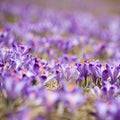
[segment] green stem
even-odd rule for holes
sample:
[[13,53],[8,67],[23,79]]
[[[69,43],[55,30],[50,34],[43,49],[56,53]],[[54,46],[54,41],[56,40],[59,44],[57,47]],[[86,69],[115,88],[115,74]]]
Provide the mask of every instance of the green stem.
[[85,77],[85,84],[84,84],[86,88],[87,86],[87,77]]

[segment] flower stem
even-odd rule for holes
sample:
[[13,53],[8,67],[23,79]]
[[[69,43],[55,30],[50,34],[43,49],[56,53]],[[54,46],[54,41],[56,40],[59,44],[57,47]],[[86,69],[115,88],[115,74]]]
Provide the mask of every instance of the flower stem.
[[87,77],[85,77],[85,84],[84,84],[86,88],[87,86]]

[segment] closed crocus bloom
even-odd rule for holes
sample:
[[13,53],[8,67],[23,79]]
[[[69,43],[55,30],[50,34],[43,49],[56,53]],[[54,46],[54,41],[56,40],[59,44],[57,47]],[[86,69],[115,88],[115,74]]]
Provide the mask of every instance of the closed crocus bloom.
[[103,71],[102,74],[102,79],[103,81],[107,81],[107,80],[110,76],[111,72],[107,69]]
[[86,63],[84,64],[79,64],[78,66],[78,70],[80,73],[80,75],[86,78],[87,78],[87,77],[89,74],[88,67]]
[[85,87],[87,84],[87,78],[90,74],[90,72],[88,66],[89,64],[86,62],[84,61],[86,60],[82,60],[82,64],[78,64],[77,70],[81,73],[79,73],[78,81],[83,81],[83,77],[85,81]]
[[117,67],[115,66],[112,67],[112,66],[107,65],[106,69],[102,72],[102,80],[105,81],[109,80],[111,84],[118,83],[118,79],[120,72],[120,66],[118,65]]
[[109,99],[109,100],[114,98],[115,96],[115,94],[116,96],[119,91],[118,86],[116,85],[112,85],[110,82],[106,81],[105,83],[104,81],[102,88],[101,88],[103,96],[103,98],[105,98]]
[[90,73],[92,77],[92,81],[96,84],[97,84],[97,79],[101,78],[100,77],[99,72],[99,68],[95,65],[93,64],[95,63],[90,63],[89,66]]
[[118,65],[118,66],[114,68],[111,78],[111,83],[114,84],[112,83],[118,82],[118,78],[120,74],[120,65]]
[[109,66],[107,65],[106,64],[106,68],[102,73],[102,79],[103,81],[107,81],[107,80],[111,75],[112,74]]

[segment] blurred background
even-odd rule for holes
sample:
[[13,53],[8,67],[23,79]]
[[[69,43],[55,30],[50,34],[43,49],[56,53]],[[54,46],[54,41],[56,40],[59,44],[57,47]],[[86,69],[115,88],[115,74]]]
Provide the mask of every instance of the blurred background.
[[70,12],[74,12],[78,11],[76,12],[82,11],[89,12],[87,11],[91,12],[96,15],[108,15],[106,14],[119,15],[120,13],[120,0],[0,0],[0,4],[2,2],[15,2],[19,4],[35,4],[41,7],[41,8],[52,9],[63,11]]

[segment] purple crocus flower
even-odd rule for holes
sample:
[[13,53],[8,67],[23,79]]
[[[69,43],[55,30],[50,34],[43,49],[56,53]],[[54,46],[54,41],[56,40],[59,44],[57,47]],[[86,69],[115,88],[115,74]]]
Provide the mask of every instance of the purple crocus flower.
[[114,68],[111,78],[111,83],[114,84],[112,83],[118,82],[118,78],[120,74],[120,65],[118,65],[118,66]]
[[66,80],[67,81],[69,82],[76,81],[79,75],[79,72],[77,70],[77,66],[73,63],[69,64],[61,64],[62,70],[64,77]]
[[28,100],[31,104],[32,105],[38,106],[39,105],[43,105],[45,102],[45,96],[44,98],[45,94],[45,89],[42,87],[38,85],[36,86],[29,86],[27,90],[27,94],[26,99],[28,99]]
[[120,65],[116,67],[111,67],[108,65],[107,64],[106,68],[102,73],[102,79],[103,81],[107,81],[109,78],[109,81],[112,83],[110,84],[117,83],[118,83],[118,79],[120,72]]
[[103,86],[101,90],[102,90],[102,98],[113,99],[115,96],[119,91],[118,86],[114,84],[112,84],[108,81],[107,81],[103,83]]
[[14,38],[10,31],[10,29],[5,28],[1,28],[3,29],[0,29],[0,47],[6,46],[9,47],[11,46],[14,40]]
[[4,78],[3,76],[2,85],[2,89],[5,93],[5,97],[12,99],[17,99],[17,98],[22,96],[25,95],[26,89],[26,82],[25,81],[21,81],[21,80],[18,76],[13,74],[14,75],[10,74],[8,76],[7,74]]
[[93,82],[96,84],[98,78],[99,79],[100,78],[99,71],[99,67],[98,69],[97,65],[94,64],[96,63],[90,63],[89,66],[90,73],[92,77]]
[[67,88],[67,85],[65,89],[64,87],[63,97],[64,96],[62,99],[66,107],[68,107],[70,110],[75,111],[75,110],[86,102],[86,98],[83,94],[81,90],[76,88],[74,85],[74,84],[71,83]]
[[43,103],[48,111],[52,109],[57,103],[59,100],[59,93],[56,91],[45,90],[44,93],[44,97],[43,95],[44,101],[44,103]]
[[82,60],[83,64],[78,64],[77,70],[80,72],[78,79],[78,81],[80,81],[81,82],[84,78],[85,82],[85,87],[87,84],[87,78],[90,74],[88,66],[89,65],[86,61],[85,63],[85,60]]
[[98,101],[95,103],[96,107],[96,116],[97,120],[105,120],[103,119],[110,120],[119,120],[120,118],[119,112],[120,110],[119,105],[120,104],[115,101],[110,101],[106,102],[102,101]]

